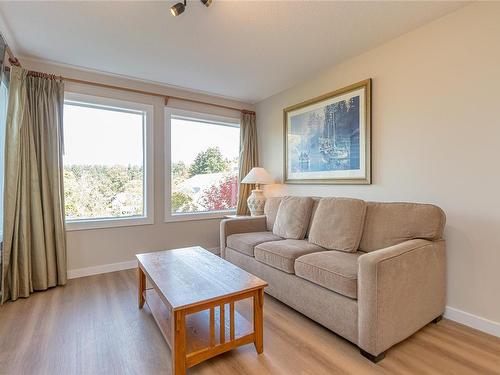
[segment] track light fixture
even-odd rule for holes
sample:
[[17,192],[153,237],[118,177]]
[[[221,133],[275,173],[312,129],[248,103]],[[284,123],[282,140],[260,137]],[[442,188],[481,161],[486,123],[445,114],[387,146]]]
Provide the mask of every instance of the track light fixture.
[[184,0],[184,3],[180,3],[180,2],[174,5],[170,8],[171,13],[173,16],[177,16],[183,13],[185,9],[186,5],[186,0]]
[[[182,2],[177,3],[170,8],[171,13],[173,16],[177,16],[183,13],[187,5],[187,4],[186,0],[184,0],[183,4]],[[209,7],[212,3],[213,0],[199,0],[207,7]]]

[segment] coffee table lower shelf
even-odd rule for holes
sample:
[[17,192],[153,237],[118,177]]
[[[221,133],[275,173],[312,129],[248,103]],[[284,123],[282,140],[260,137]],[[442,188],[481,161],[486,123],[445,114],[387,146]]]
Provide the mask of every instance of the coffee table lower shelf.
[[[228,298],[213,302],[212,306],[203,306],[204,310],[189,309],[173,312],[167,307],[154,288],[144,290],[143,297],[172,352],[172,361],[183,362],[180,366],[173,366],[180,369],[179,373],[183,373],[183,369],[191,367],[208,359],[245,344],[253,343],[257,340],[253,322],[249,322],[246,318],[236,311],[234,305],[237,300],[254,297],[259,298],[259,291],[235,296],[227,303]],[[183,324],[174,322],[174,315],[184,319]],[[184,335],[183,339],[179,341],[179,335]],[[176,336],[175,327],[180,331]]]

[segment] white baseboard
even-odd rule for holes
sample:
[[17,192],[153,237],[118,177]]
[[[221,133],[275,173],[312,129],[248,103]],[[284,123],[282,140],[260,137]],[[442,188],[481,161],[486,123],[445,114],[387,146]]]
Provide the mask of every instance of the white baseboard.
[[476,315],[468,313],[464,311],[454,308],[447,306],[445,310],[444,317],[446,318],[462,324],[478,330],[495,336],[500,337],[500,323],[492,321]]
[[135,268],[137,267],[137,263],[136,259],[131,261],[128,261],[116,263],[100,265],[83,268],[68,270],[68,279],[72,279],[77,278],[94,275]]
[[[137,263],[136,259],[131,261],[128,261],[116,263],[100,265],[82,268],[70,270],[69,269],[67,273],[68,279],[73,279],[88,276],[130,269],[137,267]],[[213,248],[207,248],[207,250],[219,256],[220,249],[218,246]]]

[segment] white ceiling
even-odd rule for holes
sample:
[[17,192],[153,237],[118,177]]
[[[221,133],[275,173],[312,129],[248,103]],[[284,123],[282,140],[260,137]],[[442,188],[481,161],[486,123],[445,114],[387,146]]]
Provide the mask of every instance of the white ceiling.
[[214,0],[211,8],[205,8],[200,1],[189,1],[185,13],[175,18],[170,15],[169,8],[175,1],[137,2],[16,2],[0,2],[0,10],[12,38],[11,42],[20,56],[42,59],[211,93],[254,103],[296,84],[320,70],[354,56],[463,6],[464,2],[383,2],[237,1]]

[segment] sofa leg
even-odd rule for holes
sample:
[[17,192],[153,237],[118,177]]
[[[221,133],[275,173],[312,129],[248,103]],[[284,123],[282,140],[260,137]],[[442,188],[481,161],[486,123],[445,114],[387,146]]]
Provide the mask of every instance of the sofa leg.
[[444,315],[441,315],[432,320],[432,323],[436,324],[440,321],[442,320],[443,316]]
[[366,358],[373,362],[374,363],[376,363],[380,361],[385,358],[386,351],[385,353],[385,351],[376,356],[373,355],[367,352],[362,349],[360,349],[360,353]]

